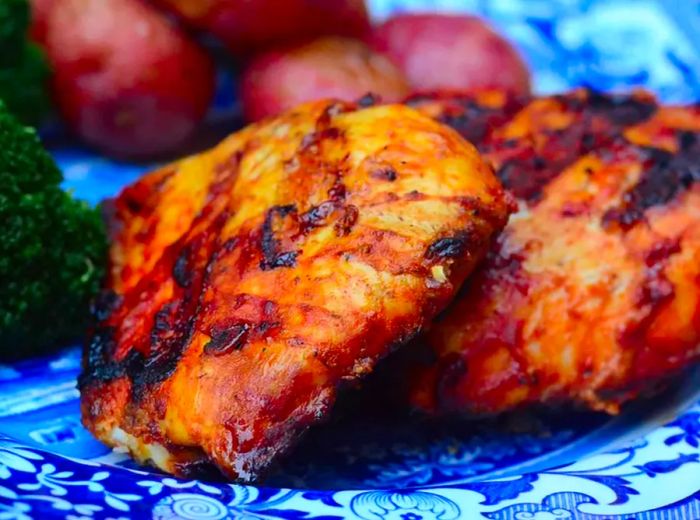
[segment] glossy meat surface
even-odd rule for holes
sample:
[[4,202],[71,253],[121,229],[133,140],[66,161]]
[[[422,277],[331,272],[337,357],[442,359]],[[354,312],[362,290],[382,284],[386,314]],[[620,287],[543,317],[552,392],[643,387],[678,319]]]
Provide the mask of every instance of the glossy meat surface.
[[127,450],[138,460],[182,476],[195,475],[213,465],[230,478],[248,481],[256,478],[310,426],[324,418],[335,401],[337,389],[369,373],[378,359],[416,334],[453,298],[457,288],[488,248],[492,236],[504,226],[510,206],[492,171],[457,133],[402,105],[361,108],[351,104],[324,101],[307,104],[278,118],[242,130],[212,150],[156,171],[125,189],[112,205],[112,268],[108,289],[94,309],[98,321],[86,355],[81,383],[83,422],[104,443]]
[[523,102],[492,93],[477,99],[436,95],[414,98],[409,103],[471,137],[520,205],[481,268],[471,277],[453,305],[440,318],[426,338],[428,354],[396,377],[409,381],[412,405],[427,411],[492,414],[533,403],[572,404],[616,414],[623,402],[654,390],[700,356],[700,113],[699,107],[660,107],[647,93],[609,96],[581,90],[566,95],[535,99],[518,109]]

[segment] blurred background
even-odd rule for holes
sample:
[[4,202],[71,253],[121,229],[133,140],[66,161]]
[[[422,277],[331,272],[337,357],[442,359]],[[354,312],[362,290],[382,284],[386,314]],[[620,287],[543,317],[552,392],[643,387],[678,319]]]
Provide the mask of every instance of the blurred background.
[[698,100],[700,91],[700,3],[696,0],[399,0],[368,0],[372,15],[381,19],[396,11],[436,10],[450,13],[467,12],[483,17],[515,43],[526,59],[533,75],[535,92],[543,94],[562,91],[577,85],[587,85],[604,90],[629,88],[637,85],[648,88],[667,101],[688,102]]
[[502,89],[518,95],[549,94],[581,86],[607,91],[647,88],[665,102],[686,103],[700,100],[700,1],[629,0],[155,0],[6,0],[0,7],[0,40],[13,32],[2,18],[18,20],[22,4],[31,7],[30,43],[17,43],[15,52],[5,43],[0,59],[0,95],[27,123],[36,125],[65,173],[65,186],[94,204],[156,164],[206,148],[241,126],[316,97],[337,97],[354,100],[371,91],[386,101],[397,101],[416,93],[440,89],[467,91]]

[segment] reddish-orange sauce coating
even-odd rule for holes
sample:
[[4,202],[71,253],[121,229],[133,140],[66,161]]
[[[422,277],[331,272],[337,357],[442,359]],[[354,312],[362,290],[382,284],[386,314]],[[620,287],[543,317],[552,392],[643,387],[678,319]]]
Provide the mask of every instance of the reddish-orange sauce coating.
[[[423,341],[431,354],[421,362],[401,367],[395,377],[409,381],[412,405],[427,411],[492,414],[534,403],[571,403],[615,414],[623,402],[653,390],[700,357],[700,111],[699,107],[663,107],[648,94],[606,95],[580,90],[568,94],[515,102],[493,92],[474,98],[435,95],[408,102],[441,121],[459,121],[455,128],[470,136],[470,118],[482,129],[484,113],[497,123],[486,126],[474,142],[521,205],[483,264]],[[462,119],[457,108],[467,103]]]
[[379,359],[411,338],[445,307],[508,218],[509,202],[491,170],[456,132],[403,105],[360,107],[350,104],[320,100],[241,131],[207,153],[191,157],[149,175],[123,191],[113,204],[111,274],[107,290],[95,307],[96,323],[80,383],[84,424],[103,442],[126,449],[138,460],[179,475],[192,475],[213,466],[229,477],[245,481],[255,479],[308,428],[325,417],[335,401],[338,386],[367,375]]

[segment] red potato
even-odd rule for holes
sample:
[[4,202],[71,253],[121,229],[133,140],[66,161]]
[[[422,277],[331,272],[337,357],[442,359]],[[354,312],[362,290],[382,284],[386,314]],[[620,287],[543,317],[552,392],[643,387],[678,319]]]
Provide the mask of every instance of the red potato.
[[37,43],[44,44],[46,39],[47,23],[50,11],[56,3],[56,0],[30,0],[32,22],[31,20],[30,34],[31,38]]
[[245,55],[257,50],[310,39],[325,35],[338,35],[352,37],[363,36],[370,28],[368,15],[364,0],[151,0],[158,5],[175,13],[188,23],[197,28],[215,34],[234,54]]
[[516,94],[526,94],[530,92],[530,74],[524,62],[512,45],[480,19],[472,16],[436,14],[402,14],[388,20],[374,29],[369,41],[372,47],[390,57],[404,73],[415,90],[420,91],[443,89],[478,90],[490,88],[501,88]]
[[272,51],[259,55],[250,61],[241,78],[241,95],[245,116],[250,121],[277,114],[302,102],[322,98],[336,98],[344,100],[355,100],[368,93],[376,94],[384,101],[390,102],[402,99],[409,91],[409,86],[404,76],[388,59],[372,51],[363,42],[344,38],[328,37],[286,50]]
[[54,72],[52,81],[53,93],[58,107],[68,125],[87,143],[113,156],[133,158],[146,158],[173,152],[189,138],[207,111],[214,93],[215,71],[209,56],[157,11],[138,0],[58,0],[47,20],[46,50]]

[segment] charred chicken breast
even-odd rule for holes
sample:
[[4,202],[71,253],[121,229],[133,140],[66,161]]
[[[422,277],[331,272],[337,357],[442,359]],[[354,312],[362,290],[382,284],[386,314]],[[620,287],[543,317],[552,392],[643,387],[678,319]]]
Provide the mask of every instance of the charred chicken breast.
[[408,102],[472,138],[520,205],[482,266],[424,340],[429,354],[395,376],[409,380],[412,405],[430,412],[496,413],[532,403],[571,403],[615,414],[623,402],[654,389],[700,356],[700,113],[699,107],[661,107],[648,94],[603,95],[580,89],[569,94],[530,100],[514,100],[497,93],[484,93],[479,98],[445,95],[419,96]]
[[231,478],[246,481],[256,478],[278,455],[286,451],[309,426],[323,419],[335,401],[338,387],[370,373],[377,360],[413,336],[445,306],[506,221],[510,205],[492,171],[458,133],[403,105],[362,108],[346,103],[324,101],[307,104],[280,117],[244,129],[210,151],[158,170],[125,189],[111,206],[111,274],[107,289],[95,306],[96,326],[87,350],[81,383],[83,423],[102,441],[173,474],[188,476],[212,465]]

